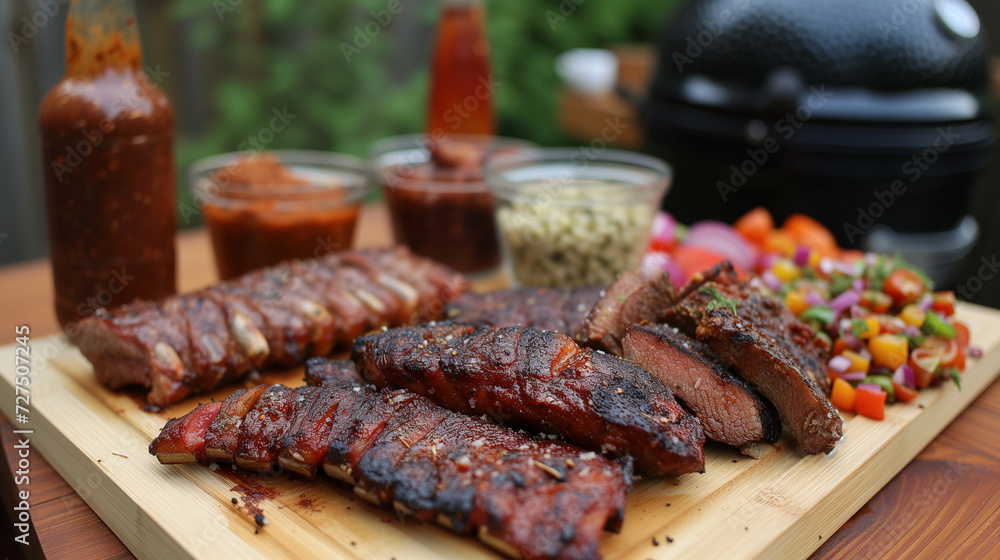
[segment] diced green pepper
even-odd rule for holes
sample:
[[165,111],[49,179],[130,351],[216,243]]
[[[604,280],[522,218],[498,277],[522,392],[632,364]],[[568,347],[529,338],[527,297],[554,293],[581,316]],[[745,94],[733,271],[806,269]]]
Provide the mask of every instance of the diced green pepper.
[[954,339],[957,335],[955,328],[933,312],[928,312],[921,328],[922,332],[930,336],[941,336],[950,339]]

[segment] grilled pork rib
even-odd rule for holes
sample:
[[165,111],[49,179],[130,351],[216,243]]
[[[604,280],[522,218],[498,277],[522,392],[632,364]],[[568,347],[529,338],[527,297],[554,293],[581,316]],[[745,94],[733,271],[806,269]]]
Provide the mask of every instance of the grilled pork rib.
[[775,407],[760,397],[747,382],[733,374],[731,370],[698,342],[667,326],[633,324],[628,327],[623,343],[625,357],[651,373],[672,390],[677,398],[700,420],[709,439],[737,446],[761,441],[772,443],[781,435],[781,424]]
[[576,345],[568,335],[526,327],[488,328],[445,323],[398,328],[361,337],[356,341],[352,358],[363,377],[378,387],[405,388],[425,396],[452,411],[470,415],[486,414],[505,425],[537,432],[561,434],[568,442],[615,457],[632,457],[639,473],[647,475],[677,475],[702,470],[704,434],[698,420],[681,408],[668,389],[642,369],[626,361]]
[[524,288],[486,293],[465,293],[447,307],[445,317],[454,321],[476,326],[495,326],[499,327],[518,326],[532,327],[570,334],[582,323],[588,312],[600,298],[604,288],[600,286],[590,286],[572,289],[540,288]]
[[[329,476],[353,485],[358,495],[375,503],[392,504],[401,515],[410,515],[423,522],[435,521],[460,535],[476,532],[485,543],[510,556],[528,559],[597,559],[602,529],[619,530],[629,478],[619,466],[593,453],[558,442],[540,441],[490,422],[450,412],[417,395],[404,391],[377,392],[371,387],[330,381],[319,387],[262,386],[248,390],[260,397],[249,410],[244,396],[199,406],[183,417],[169,420],[149,449],[163,463],[189,463],[210,458],[205,440],[224,423],[230,439],[238,441],[235,457],[214,457],[262,473],[280,466],[311,478],[321,466]],[[235,420],[218,420],[223,410],[245,410],[244,416]],[[279,418],[273,423],[256,420],[260,418]]]
[[81,321],[74,341],[94,367],[98,380],[114,389],[134,384],[150,389],[147,399],[151,405],[164,406],[235,380],[255,369],[276,366],[287,367],[301,364],[310,357],[327,355],[333,348],[348,346],[359,334],[374,328],[440,318],[443,306],[466,290],[464,277],[402,249],[346,252],[313,261],[283,263],[195,293],[170,297],[160,302],[136,301],[110,312],[102,309],[94,316]]

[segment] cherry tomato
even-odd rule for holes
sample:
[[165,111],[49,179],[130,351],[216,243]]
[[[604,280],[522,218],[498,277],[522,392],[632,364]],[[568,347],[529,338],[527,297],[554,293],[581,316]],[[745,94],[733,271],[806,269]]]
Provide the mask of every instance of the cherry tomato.
[[918,391],[912,388],[893,382],[893,386],[896,398],[901,402],[907,403],[913,401],[918,395]]
[[674,249],[676,245],[676,240],[665,241],[664,239],[651,238],[646,252],[654,252],[671,253]]
[[947,317],[953,315],[955,310],[956,298],[954,292],[950,291],[946,291],[942,292],[937,292],[933,294],[931,309],[936,311],[943,316]]
[[746,214],[735,222],[734,229],[750,242],[758,246],[762,246],[765,242],[768,236],[774,229],[774,224],[773,219],[769,211],[762,207],[757,207]]
[[962,349],[968,348],[970,337],[970,332],[968,326],[961,322],[955,321],[952,324],[956,331],[956,339]]
[[941,365],[944,367],[952,367],[960,370],[964,370],[965,364],[965,355],[961,348],[957,339],[947,339],[937,336],[933,336],[927,338],[921,345],[921,347],[939,351],[941,355]]
[[937,371],[941,367],[942,354],[940,349],[923,347],[919,347],[911,352],[910,357],[910,365],[914,368],[916,388],[924,388],[930,385]]
[[886,313],[892,305],[894,300],[891,296],[881,292],[867,290],[862,293],[860,305],[870,310],[874,313]]
[[909,303],[917,301],[926,291],[926,287],[920,277],[910,270],[906,269],[898,269],[889,275],[883,288],[885,293],[892,297],[896,306],[901,307]]

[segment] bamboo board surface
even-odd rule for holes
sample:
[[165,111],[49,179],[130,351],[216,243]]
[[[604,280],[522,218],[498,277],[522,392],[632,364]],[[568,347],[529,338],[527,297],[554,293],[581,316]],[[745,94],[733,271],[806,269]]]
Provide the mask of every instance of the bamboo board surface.
[[[201,465],[163,466],[146,449],[168,417],[181,415],[201,401],[223,398],[232,388],[181,403],[161,413],[143,412],[139,395],[110,392],[97,384],[89,364],[63,337],[49,337],[31,342],[32,368],[28,425],[32,449],[40,452],[139,558],[349,558],[353,559],[498,558],[497,554],[470,538],[459,537],[435,526],[399,519],[391,509],[378,508],[356,497],[349,488],[322,476],[311,482],[282,475],[271,477],[245,476],[210,470]],[[845,437],[831,456],[802,456],[786,434],[762,459],[752,460],[723,445],[706,446],[706,473],[640,481],[629,495],[623,532],[603,539],[602,552],[607,559],[678,558],[805,558],[881,488],[1000,374],[1000,311],[962,303],[958,316],[971,327],[973,344],[984,349],[984,356],[965,371],[961,391],[953,384],[921,392],[916,402],[888,407],[886,421],[878,422],[845,413]],[[14,417],[14,346],[0,347],[0,409],[9,418]],[[243,495],[249,487],[271,497],[258,503],[270,523],[258,532]],[[261,381],[301,385],[301,371],[264,374]]]

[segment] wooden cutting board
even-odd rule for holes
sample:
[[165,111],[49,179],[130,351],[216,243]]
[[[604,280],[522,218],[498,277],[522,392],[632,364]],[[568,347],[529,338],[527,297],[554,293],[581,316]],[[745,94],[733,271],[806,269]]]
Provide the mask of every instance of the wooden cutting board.
[[[458,537],[438,527],[400,519],[391,509],[378,508],[356,497],[350,489],[325,477],[310,482],[283,475],[261,477],[228,472],[225,466],[214,472],[201,465],[163,466],[147,453],[148,444],[169,417],[182,415],[200,401],[223,398],[232,388],[185,402],[160,413],[143,412],[140,394],[109,392],[96,383],[91,366],[62,336],[32,340],[29,422],[13,426],[29,430],[31,452],[39,452],[140,558],[241,558],[334,558],[403,560],[431,558],[494,559],[500,556],[471,538]],[[640,481],[629,496],[623,533],[605,536],[601,549],[607,559],[686,558],[806,558],[922,449],[1000,374],[1000,311],[962,303],[958,316],[971,327],[973,344],[985,350],[983,358],[970,364],[959,389],[953,384],[923,391],[915,403],[891,405],[882,423],[845,413],[844,439],[829,456],[803,456],[787,434],[760,459],[750,459],[723,445],[706,445],[706,473]],[[0,347],[0,411],[14,419],[14,346]],[[262,381],[301,385],[301,371],[264,374]],[[261,508],[270,523],[258,529],[247,504]],[[873,534],[874,549],[881,540]]]

